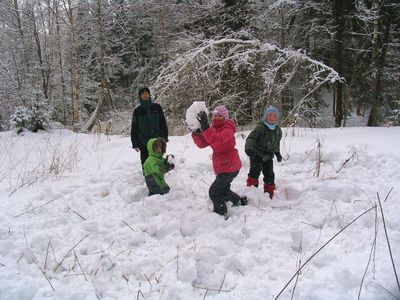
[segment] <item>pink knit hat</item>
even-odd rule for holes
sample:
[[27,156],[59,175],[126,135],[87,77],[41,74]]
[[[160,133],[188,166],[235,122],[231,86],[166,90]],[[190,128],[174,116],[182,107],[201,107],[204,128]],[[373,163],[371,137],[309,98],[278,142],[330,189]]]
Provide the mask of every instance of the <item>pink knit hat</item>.
[[230,118],[229,117],[229,113],[227,109],[224,105],[219,105],[221,106],[217,106],[212,113],[215,115],[218,115],[222,116],[226,119]]

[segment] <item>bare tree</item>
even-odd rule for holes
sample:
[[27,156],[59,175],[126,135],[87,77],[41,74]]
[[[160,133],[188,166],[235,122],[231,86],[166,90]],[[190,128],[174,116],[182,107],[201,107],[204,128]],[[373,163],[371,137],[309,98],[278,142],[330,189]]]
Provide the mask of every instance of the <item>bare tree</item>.
[[86,123],[81,130],[84,131],[91,131],[94,126],[98,120],[100,114],[103,107],[104,99],[104,92],[106,87],[105,68],[105,54],[104,31],[104,23],[102,9],[102,0],[96,0],[97,23],[98,37],[99,64],[100,80],[100,86],[97,106],[89,119]]

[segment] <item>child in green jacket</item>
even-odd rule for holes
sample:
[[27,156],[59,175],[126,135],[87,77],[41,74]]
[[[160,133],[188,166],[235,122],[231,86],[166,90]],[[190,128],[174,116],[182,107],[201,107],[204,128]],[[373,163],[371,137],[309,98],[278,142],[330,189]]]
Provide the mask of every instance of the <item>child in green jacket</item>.
[[150,139],[147,144],[147,148],[149,155],[145,161],[143,166],[144,170],[145,180],[147,186],[149,190],[149,196],[156,194],[167,194],[170,190],[170,188],[164,179],[164,175],[175,167],[173,163],[168,163],[168,155],[165,159],[163,156],[166,151],[166,140],[162,137]]
[[258,187],[259,182],[258,178],[261,172],[263,173],[264,188],[264,192],[269,194],[270,198],[273,198],[275,188],[275,175],[273,171],[273,159],[275,154],[278,162],[281,162],[282,158],[280,151],[280,142],[282,135],[281,129],[278,125],[279,113],[275,107],[269,106],[264,112],[262,121],[258,122],[254,130],[249,135],[246,140],[245,147],[245,153],[250,157],[250,169],[247,180],[247,186],[253,186]]

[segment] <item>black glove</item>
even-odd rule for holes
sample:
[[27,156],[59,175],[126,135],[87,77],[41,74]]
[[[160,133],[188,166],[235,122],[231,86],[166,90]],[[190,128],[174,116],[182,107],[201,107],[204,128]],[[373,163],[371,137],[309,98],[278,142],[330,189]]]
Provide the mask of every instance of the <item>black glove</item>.
[[280,153],[278,152],[275,153],[278,163],[279,162],[283,161],[282,160],[282,157]]
[[204,131],[208,129],[209,127],[209,123],[207,115],[205,111],[202,111],[197,114],[197,119],[200,123],[201,131]]
[[175,165],[171,163],[166,162],[165,164],[165,168],[166,172],[168,172],[176,167],[175,166]]

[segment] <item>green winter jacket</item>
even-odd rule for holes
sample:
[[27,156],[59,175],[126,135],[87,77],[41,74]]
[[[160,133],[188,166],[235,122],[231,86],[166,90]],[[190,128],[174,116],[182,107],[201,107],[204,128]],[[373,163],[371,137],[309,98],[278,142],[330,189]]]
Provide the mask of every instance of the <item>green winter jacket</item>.
[[153,176],[154,179],[156,183],[160,188],[164,188],[168,186],[164,179],[164,174],[166,173],[165,166],[165,161],[166,159],[162,157],[164,153],[157,153],[153,151],[153,145],[157,138],[153,138],[149,140],[147,144],[147,148],[149,155],[145,162],[143,166],[144,170],[144,175],[147,176]]
[[248,156],[252,156],[255,155],[261,158],[265,161],[273,158],[275,153],[280,152],[280,141],[282,137],[282,133],[281,128],[277,125],[274,130],[269,129],[264,123],[263,121],[259,121],[256,126],[254,130],[250,133],[246,140],[245,147],[245,151]]

